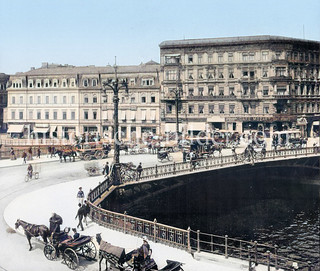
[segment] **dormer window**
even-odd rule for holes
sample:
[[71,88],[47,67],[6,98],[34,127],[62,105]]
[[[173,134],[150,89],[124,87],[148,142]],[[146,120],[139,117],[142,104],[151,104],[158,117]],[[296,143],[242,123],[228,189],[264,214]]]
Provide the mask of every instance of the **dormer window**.
[[142,79],[142,86],[149,86],[154,85],[154,80],[152,79]]
[[62,87],[66,87],[67,85],[67,83],[65,79],[62,81]]
[[56,87],[54,88],[58,87],[58,83],[56,79],[54,79],[53,83],[53,87]]
[[86,80],[83,80],[83,85],[84,87],[88,87],[88,79],[84,79]]
[[93,87],[97,86],[97,80],[95,79],[92,80],[92,85]]
[[41,87],[41,82],[42,81],[38,80],[36,82],[36,87],[39,88]]
[[28,86],[29,88],[33,88],[33,81],[31,80],[29,81],[28,82]]
[[131,79],[130,80],[130,86],[134,86],[136,84],[136,80],[133,78]]

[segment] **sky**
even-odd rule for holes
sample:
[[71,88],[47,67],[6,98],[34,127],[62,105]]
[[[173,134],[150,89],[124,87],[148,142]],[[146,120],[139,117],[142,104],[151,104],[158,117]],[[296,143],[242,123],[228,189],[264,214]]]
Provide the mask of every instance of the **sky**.
[[158,46],[162,41],[171,40],[260,35],[276,35],[320,41],[320,0],[266,0],[262,1],[256,0],[158,0],[20,0],[0,0],[0,71],[9,74],[28,71],[32,67],[40,67],[42,62],[74,65],[79,66],[94,65],[98,66],[113,65],[117,55],[117,65],[136,65],[152,60],[159,62],[160,51]]

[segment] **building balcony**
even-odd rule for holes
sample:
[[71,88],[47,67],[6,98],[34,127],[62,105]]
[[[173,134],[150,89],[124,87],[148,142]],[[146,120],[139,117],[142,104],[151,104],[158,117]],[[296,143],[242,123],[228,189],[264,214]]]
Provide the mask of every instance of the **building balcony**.
[[257,94],[249,94],[251,95],[247,94],[249,95],[241,95],[240,100],[258,100],[260,99]]

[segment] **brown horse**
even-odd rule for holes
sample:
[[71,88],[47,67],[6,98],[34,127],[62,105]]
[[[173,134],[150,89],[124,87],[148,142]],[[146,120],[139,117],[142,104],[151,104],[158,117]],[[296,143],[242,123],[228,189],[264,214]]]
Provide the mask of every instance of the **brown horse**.
[[44,242],[47,243],[47,237],[51,236],[50,235],[50,231],[48,227],[44,225],[39,225],[31,224],[19,219],[18,218],[15,224],[15,229],[19,229],[18,228],[20,225],[24,230],[24,232],[28,240],[30,247],[29,251],[32,250],[32,246],[30,241],[31,237],[36,237],[40,236],[42,237]]

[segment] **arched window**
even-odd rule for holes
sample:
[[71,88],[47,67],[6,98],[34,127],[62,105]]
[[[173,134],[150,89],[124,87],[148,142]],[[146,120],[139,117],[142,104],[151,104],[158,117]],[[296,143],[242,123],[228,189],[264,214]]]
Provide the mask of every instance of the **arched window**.
[[97,103],[97,95],[94,94],[93,97],[93,103]]
[[89,102],[88,97],[88,95],[86,93],[84,96],[84,103],[88,103]]
[[95,79],[92,80],[92,85],[93,87],[97,86],[97,80]]
[[88,79],[84,79],[83,81],[83,85],[84,87],[88,87]]

